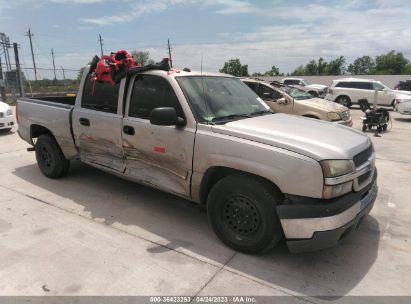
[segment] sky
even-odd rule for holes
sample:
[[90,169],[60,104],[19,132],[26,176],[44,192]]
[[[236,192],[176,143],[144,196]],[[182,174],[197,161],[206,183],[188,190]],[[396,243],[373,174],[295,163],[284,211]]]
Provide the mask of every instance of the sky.
[[[104,53],[122,49],[147,51],[156,62],[167,56],[167,38],[171,42],[173,62],[175,67],[199,70],[202,64],[204,71],[218,71],[229,58],[239,58],[243,64],[248,64],[249,72],[265,72],[275,65],[284,73],[290,72],[300,65],[321,57],[328,61],[343,55],[349,63],[363,55],[373,56],[387,52],[393,49],[404,53],[411,60],[411,4],[405,0],[347,0],[343,1],[335,0],[292,1],[272,0],[253,1],[249,0],[59,0],[0,0],[0,31],[9,36],[11,41],[19,43],[23,70],[30,79],[34,78],[29,39],[25,35],[29,28],[34,33],[33,43],[36,65],[41,68],[52,69],[51,49],[54,49],[57,78],[63,78],[62,67],[66,70],[66,77],[76,77],[76,70],[88,63],[94,55],[101,53],[97,35],[102,34]],[[52,70],[39,70],[42,78],[53,78]]]

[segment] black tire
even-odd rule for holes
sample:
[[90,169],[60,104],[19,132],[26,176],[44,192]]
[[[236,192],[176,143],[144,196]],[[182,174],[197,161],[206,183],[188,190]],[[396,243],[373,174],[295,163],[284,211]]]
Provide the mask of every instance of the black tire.
[[365,132],[367,129],[367,125],[364,124],[362,127],[362,131]]
[[350,108],[352,104],[351,100],[348,96],[342,95],[344,96],[340,96],[334,101],[340,104],[349,108]]
[[380,133],[383,129],[383,127],[382,126],[378,126],[377,128],[377,132]]
[[214,231],[223,243],[236,250],[246,253],[258,253],[269,249],[275,246],[283,236],[283,232],[276,211],[276,204],[282,200],[282,194],[270,184],[264,180],[250,176],[238,174],[233,174],[222,179],[214,185],[209,194],[207,201],[207,210],[209,221]]
[[387,124],[384,124],[382,128],[383,128],[383,131],[386,131],[388,126]]
[[314,97],[318,97],[319,96],[317,92],[313,91],[309,91],[308,93]]
[[39,167],[42,173],[46,176],[54,179],[59,178],[65,175],[68,171],[70,167],[70,161],[65,158],[58,144],[52,136],[48,134],[40,135],[35,145],[35,149],[36,159]]

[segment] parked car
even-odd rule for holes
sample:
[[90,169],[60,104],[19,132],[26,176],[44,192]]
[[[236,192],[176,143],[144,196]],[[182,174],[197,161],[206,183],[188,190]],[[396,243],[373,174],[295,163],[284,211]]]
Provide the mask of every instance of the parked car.
[[338,125],[292,115],[276,114],[241,81],[231,75],[181,71],[151,70],[122,79],[115,87],[111,83],[94,81],[85,68],[77,97],[18,98],[18,134],[33,147],[38,165],[44,176],[57,179],[68,173],[71,159],[79,159],[85,163],[118,176],[165,191],[206,206],[208,218],[217,236],[233,249],[249,253],[259,252],[274,246],[284,236],[291,251],[305,251],[333,246],[355,228],[372,208],[377,195],[375,153],[370,139],[360,132]]
[[358,100],[363,99],[367,99],[368,102],[372,104],[374,100],[375,89],[378,91],[378,96],[377,101],[378,105],[387,106],[394,106],[396,101],[399,100],[411,99],[411,92],[394,90],[383,84],[382,82],[371,79],[349,78],[344,78],[342,79],[333,80],[325,99],[336,102],[349,107],[353,104],[358,104]]
[[403,80],[399,82],[394,88],[396,90],[411,91],[411,80]]
[[328,87],[324,85],[318,84],[310,84],[309,82],[302,78],[282,78],[281,82],[286,85],[291,85],[296,87],[306,92],[307,92],[313,96],[323,98],[327,95]]
[[395,105],[394,109],[401,114],[406,115],[411,115],[411,100],[406,100],[402,101],[397,101]]
[[14,117],[13,112],[10,106],[7,104],[3,102],[0,102],[0,130],[4,130],[9,131],[13,128],[14,124]]
[[271,84],[264,81],[250,78],[245,78],[241,80],[248,86],[276,113],[284,113],[298,115],[322,120],[335,122],[342,125],[351,126],[353,124],[350,112],[348,108],[330,101],[314,97],[310,94],[295,87],[285,86],[284,85],[279,87]]

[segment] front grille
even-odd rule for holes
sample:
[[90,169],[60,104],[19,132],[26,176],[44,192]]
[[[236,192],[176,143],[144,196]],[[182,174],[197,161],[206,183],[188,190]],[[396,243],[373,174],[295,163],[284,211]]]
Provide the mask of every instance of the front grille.
[[340,113],[341,119],[345,121],[348,120],[349,120],[350,116],[350,111],[348,110]]
[[370,145],[367,149],[359,153],[353,157],[353,160],[356,167],[358,167],[364,163],[368,160],[372,153],[372,146]]
[[365,182],[369,177],[370,176],[372,171],[369,171],[364,174],[358,177],[358,183],[361,184]]

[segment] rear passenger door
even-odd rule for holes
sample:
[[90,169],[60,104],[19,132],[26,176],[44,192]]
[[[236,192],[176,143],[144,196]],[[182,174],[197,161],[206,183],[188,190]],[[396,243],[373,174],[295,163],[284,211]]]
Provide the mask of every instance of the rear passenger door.
[[192,162],[195,132],[195,128],[171,126],[158,126],[150,123],[150,114],[153,109],[159,107],[175,107],[177,115],[184,118],[185,116],[178,99],[171,85],[167,79],[159,76],[142,74],[136,76],[128,94],[126,111],[123,123],[123,146],[126,164],[126,175],[130,178],[185,197],[190,198],[190,182],[192,170]]
[[82,98],[77,100],[76,106],[73,112],[72,121],[73,131],[76,145],[79,149],[81,160],[86,163],[100,166],[122,172],[126,169],[123,154],[121,137],[122,117],[122,108],[117,105],[122,104],[122,94],[120,88],[124,87],[124,82],[115,86],[106,82],[97,82],[87,76],[84,84]]

